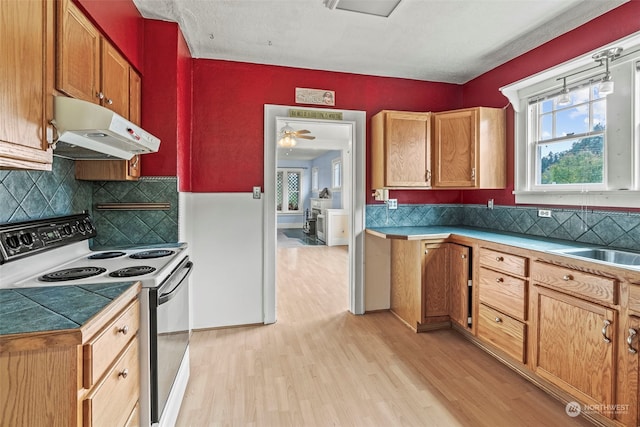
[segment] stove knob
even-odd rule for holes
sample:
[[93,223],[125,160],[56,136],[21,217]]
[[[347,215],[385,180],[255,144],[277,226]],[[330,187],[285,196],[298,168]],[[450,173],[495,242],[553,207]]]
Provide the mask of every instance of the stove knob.
[[67,235],[67,236],[72,234],[72,229],[70,225],[64,225],[62,229],[63,234]]
[[23,244],[28,246],[32,244],[33,243],[33,239],[31,234],[23,234],[20,236],[20,240]]
[[85,229],[85,224],[83,222],[79,222],[77,225],[79,231],[83,233],[85,232],[86,228]]
[[6,241],[9,247],[9,248],[14,249],[18,248],[20,244],[20,242],[17,236],[13,235],[6,238]]

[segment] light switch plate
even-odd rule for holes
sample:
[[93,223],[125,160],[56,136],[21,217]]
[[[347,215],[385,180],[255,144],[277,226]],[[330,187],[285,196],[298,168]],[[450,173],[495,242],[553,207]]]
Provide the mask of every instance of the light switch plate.
[[261,187],[259,186],[254,186],[253,189],[253,199],[260,199],[261,197]]

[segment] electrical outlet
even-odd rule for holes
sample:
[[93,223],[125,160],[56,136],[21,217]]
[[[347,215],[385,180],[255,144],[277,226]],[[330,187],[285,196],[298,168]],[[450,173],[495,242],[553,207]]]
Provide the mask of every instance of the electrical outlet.
[[378,201],[382,201],[384,200],[383,195],[383,190],[381,189],[375,189],[373,193],[374,200]]
[[540,209],[538,211],[538,216],[541,217],[549,218],[552,216],[551,211],[552,210]]
[[489,209],[493,209],[494,207],[494,199],[489,199],[487,203],[487,208]]
[[261,197],[261,187],[259,186],[254,186],[253,189],[253,199],[260,199]]
[[397,209],[398,205],[397,204],[397,199],[388,199],[387,202],[388,209],[392,209],[393,210]]

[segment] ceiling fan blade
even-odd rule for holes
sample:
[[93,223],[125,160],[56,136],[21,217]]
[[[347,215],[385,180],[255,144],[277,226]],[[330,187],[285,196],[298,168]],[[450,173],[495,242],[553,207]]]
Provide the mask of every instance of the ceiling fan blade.
[[303,129],[301,130],[295,131],[296,134],[306,134],[310,133],[310,131],[305,129]]
[[311,140],[315,139],[315,136],[299,135],[297,135],[296,138],[307,139],[307,140]]

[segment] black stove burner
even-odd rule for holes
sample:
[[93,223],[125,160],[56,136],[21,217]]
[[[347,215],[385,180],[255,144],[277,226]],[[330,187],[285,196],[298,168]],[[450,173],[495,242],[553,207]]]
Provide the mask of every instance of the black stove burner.
[[140,252],[130,255],[130,258],[135,259],[148,259],[165,257],[171,255],[175,253],[174,251],[162,249],[156,250],[149,250]]
[[88,257],[88,259],[105,259],[116,258],[125,255],[125,252],[117,251],[112,251],[108,252],[103,252],[94,254]]
[[131,267],[123,268],[119,270],[110,273],[109,276],[114,277],[122,278],[127,277],[132,277],[147,274],[157,270],[153,267],[147,266],[133,266]]
[[70,280],[82,279],[95,276],[103,273],[107,270],[105,268],[95,267],[79,267],[73,268],[65,269],[46,274],[40,277],[39,280],[47,282],[69,281]]

